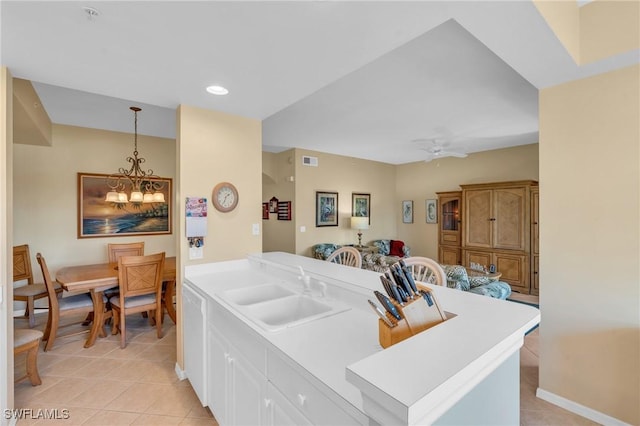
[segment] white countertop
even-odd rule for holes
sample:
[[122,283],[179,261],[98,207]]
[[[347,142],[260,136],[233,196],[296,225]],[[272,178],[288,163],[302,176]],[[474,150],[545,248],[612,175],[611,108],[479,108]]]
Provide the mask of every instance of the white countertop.
[[301,289],[298,266],[302,266],[306,274],[329,285],[328,300],[337,299],[349,304],[352,309],[328,317],[275,332],[269,332],[241,314],[236,315],[280,352],[290,358],[360,412],[364,411],[361,391],[378,397],[396,417],[409,424],[433,422],[504,361],[522,346],[524,333],[540,321],[540,312],[533,307],[437,286],[430,286],[443,309],[457,315],[445,322],[384,350],[378,344],[378,319],[365,300],[374,299],[373,290],[381,290],[379,273],[344,266],[286,253],[274,252],[250,255],[244,260],[189,266],[185,274],[186,279],[219,303],[234,309],[217,295],[227,289],[270,283],[277,283]]

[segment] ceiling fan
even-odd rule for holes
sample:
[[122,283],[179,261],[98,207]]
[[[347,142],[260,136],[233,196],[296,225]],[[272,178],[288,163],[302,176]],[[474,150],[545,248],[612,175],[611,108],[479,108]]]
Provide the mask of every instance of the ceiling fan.
[[467,157],[467,154],[463,152],[451,149],[446,149],[450,144],[450,142],[439,142],[435,139],[428,140],[423,139],[413,141],[422,145],[419,149],[426,151],[429,155],[423,160],[426,162],[436,159],[448,157],[455,157],[462,158]]

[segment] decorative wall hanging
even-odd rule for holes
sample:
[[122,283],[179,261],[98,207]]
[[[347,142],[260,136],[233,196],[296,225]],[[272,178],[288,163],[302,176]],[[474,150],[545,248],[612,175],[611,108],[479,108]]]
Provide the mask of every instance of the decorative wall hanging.
[[269,212],[272,213],[277,213],[278,204],[278,200],[274,195],[269,201]]
[[316,227],[331,226],[338,226],[338,192],[317,192],[316,194]]
[[268,202],[264,202],[263,204],[262,202],[262,219],[264,220],[268,220],[269,218],[269,204]]
[[[118,203],[105,201],[105,197],[109,188],[104,183],[108,175],[102,174],[78,173],[78,238],[107,237],[141,235],[172,234],[172,205],[170,201],[155,203]],[[155,178],[164,185],[159,191],[163,196],[165,200],[172,200],[172,180],[168,178]],[[125,185],[124,191],[132,189]]]
[[277,219],[280,220],[291,220],[291,201],[284,201],[280,202],[279,200],[278,205]]
[[368,223],[370,226],[370,194],[362,193],[352,193],[352,217],[369,217]]
[[411,200],[404,200],[406,201],[402,201],[402,213],[403,223],[413,223],[413,201]]
[[437,223],[437,214],[438,216],[437,207],[437,200],[433,199],[428,199],[427,198],[425,207],[426,209],[426,223],[433,223],[433,224]]

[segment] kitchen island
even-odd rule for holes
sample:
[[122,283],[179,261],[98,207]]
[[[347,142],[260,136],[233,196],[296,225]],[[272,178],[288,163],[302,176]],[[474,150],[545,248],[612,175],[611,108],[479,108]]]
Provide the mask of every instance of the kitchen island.
[[382,290],[378,273],[284,253],[275,252],[251,255],[241,260],[191,266],[186,267],[183,295],[185,362],[184,375],[189,378],[203,405],[209,406],[220,424],[385,424],[519,424],[519,352],[525,332],[540,321],[539,311],[531,307],[441,287],[428,285],[449,317],[447,321],[383,350],[378,341],[378,318],[368,305],[367,299],[375,300],[372,290]]

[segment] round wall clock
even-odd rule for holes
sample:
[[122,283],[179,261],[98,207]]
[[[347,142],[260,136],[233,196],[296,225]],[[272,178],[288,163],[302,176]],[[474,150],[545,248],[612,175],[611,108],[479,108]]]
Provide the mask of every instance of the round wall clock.
[[235,186],[228,182],[221,182],[214,187],[212,195],[212,200],[214,207],[218,210],[222,212],[229,212],[236,208],[239,198],[238,192]]

